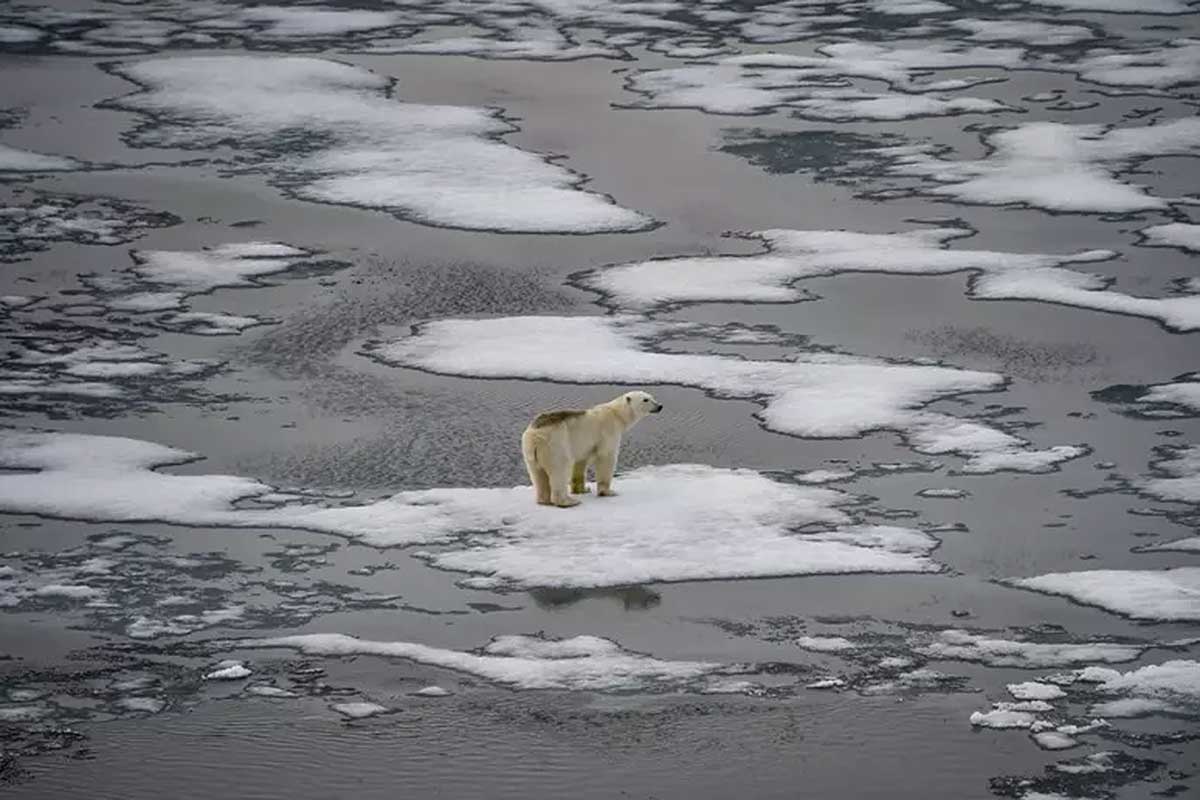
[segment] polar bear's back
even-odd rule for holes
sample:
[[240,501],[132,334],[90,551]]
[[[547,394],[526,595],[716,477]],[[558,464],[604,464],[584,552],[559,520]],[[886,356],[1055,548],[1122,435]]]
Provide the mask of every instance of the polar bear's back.
[[586,410],[572,409],[543,412],[537,415],[529,426],[531,428],[543,428],[557,425],[566,421],[587,414]]

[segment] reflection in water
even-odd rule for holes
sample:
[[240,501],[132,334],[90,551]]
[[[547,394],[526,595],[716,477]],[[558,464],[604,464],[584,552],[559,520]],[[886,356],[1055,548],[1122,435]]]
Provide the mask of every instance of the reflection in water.
[[529,590],[530,595],[538,607],[545,609],[559,608],[572,605],[588,597],[604,597],[616,599],[622,604],[625,610],[644,610],[658,606],[661,602],[661,594],[644,586],[634,586],[585,589],[548,587]]

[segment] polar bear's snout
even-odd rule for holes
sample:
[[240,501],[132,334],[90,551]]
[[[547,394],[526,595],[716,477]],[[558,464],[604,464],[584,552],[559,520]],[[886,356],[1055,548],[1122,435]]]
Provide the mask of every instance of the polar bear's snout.
[[660,403],[652,409],[650,413],[659,413],[663,410],[664,406]]

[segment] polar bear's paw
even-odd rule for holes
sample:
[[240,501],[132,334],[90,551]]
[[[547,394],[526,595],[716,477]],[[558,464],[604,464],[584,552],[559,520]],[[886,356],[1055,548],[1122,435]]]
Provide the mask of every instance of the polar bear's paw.
[[610,488],[608,489],[598,489],[597,494],[600,497],[612,497],[617,496],[618,492]]
[[568,496],[553,502],[553,505],[562,508],[570,508],[579,505],[581,501],[573,497]]

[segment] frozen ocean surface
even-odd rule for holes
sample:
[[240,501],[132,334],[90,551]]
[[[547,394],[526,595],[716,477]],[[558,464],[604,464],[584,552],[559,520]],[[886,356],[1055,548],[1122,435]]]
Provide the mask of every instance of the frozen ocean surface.
[[[1102,799],[1191,797],[1200,786],[1200,89],[1200,4],[1191,0],[763,0],[314,0],[55,0],[0,7],[0,791],[15,798],[759,797]],[[538,411],[591,405],[645,387],[666,407],[625,435],[613,498],[587,492],[572,510],[537,506],[519,452],[520,431]]]

